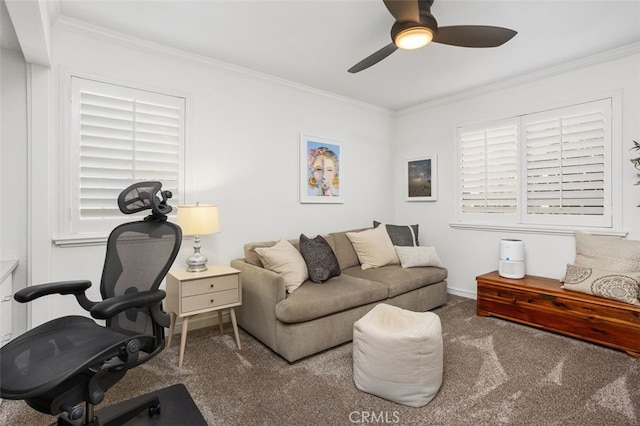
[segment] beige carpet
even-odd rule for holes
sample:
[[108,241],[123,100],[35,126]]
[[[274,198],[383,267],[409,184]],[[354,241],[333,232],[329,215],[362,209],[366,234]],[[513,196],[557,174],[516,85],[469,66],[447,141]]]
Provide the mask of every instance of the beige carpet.
[[[242,350],[238,351],[228,324],[223,336],[213,327],[190,332],[183,367],[177,368],[177,343],[149,363],[132,371],[108,393],[108,402],[113,402],[177,383],[184,383],[209,425],[341,425],[364,424],[465,425],[640,425],[640,361],[621,352],[493,318],[475,317],[475,301],[450,295],[448,305],[435,311],[442,319],[444,346],[444,380],[441,390],[431,403],[421,408],[406,407],[357,391],[352,380],[352,347],[350,343],[292,364],[288,363],[241,330]],[[35,413],[22,402],[5,400],[0,407],[0,425],[37,425],[51,423],[53,418]]]

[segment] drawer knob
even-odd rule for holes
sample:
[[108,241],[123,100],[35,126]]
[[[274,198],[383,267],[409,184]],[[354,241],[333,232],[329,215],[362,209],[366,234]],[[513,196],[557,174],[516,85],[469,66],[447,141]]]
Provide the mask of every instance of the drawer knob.
[[214,303],[214,299],[212,299],[211,298],[210,303]]
[[210,287],[213,288],[214,288],[214,284],[211,284]]

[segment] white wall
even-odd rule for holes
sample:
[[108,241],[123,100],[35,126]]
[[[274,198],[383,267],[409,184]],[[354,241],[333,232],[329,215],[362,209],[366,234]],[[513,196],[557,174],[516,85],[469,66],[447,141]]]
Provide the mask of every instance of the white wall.
[[[221,233],[202,238],[202,251],[212,263],[228,264],[231,259],[242,256],[243,244],[250,241],[296,237],[302,232],[309,235],[371,225],[372,220],[391,221],[393,216],[391,170],[390,162],[393,115],[388,111],[235,69],[231,69],[187,55],[178,59],[147,44],[136,47],[126,41],[112,42],[101,36],[86,36],[68,28],[54,27],[52,61],[53,156],[50,160],[53,177],[40,176],[41,183],[49,186],[53,195],[60,192],[58,155],[65,135],[60,136],[59,116],[60,76],[69,70],[150,88],[166,89],[189,96],[188,131],[186,149],[187,181],[186,202],[218,203],[221,217]],[[300,204],[298,180],[299,168],[299,136],[301,132],[343,141],[343,161],[341,173],[344,204]],[[98,298],[97,288],[104,255],[104,246],[65,248],[54,246],[52,252],[50,280],[87,278],[94,281],[93,298]],[[74,300],[60,296],[52,298],[49,313],[34,313],[34,325],[52,316],[68,314],[75,304]],[[176,264],[180,267],[192,250],[192,241],[186,238]],[[54,195],[51,206],[42,208],[56,216],[58,212]]]
[[[555,277],[562,275],[565,263],[573,259],[574,242],[572,237],[495,232],[456,230],[448,225],[453,220],[455,197],[455,125],[503,117],[581,96],[621,89],[623,93],[623,160],[623,226],[631,238],[640,239],[640,226],[636,224],[640,194],[628,149],[633,139],[640,140],[640,61],[638,53],[539,79],[525,80],[517,85],[469,93],[395,114],[383,110],[185,55],[181,57],[166,54],[149,45],[130,46],[129,40],[118,41],[62,27],[53,29],[52,71],[36,70],[37,96],[33,103],[45,102],[49,107],[48,119],[37,113],[45,131],[51,125],[50,139],[35,138],[30,165],[37,164],[31,188],[43,187],[52,195],[37,207],[43,214],[34,216],[32,227],[45,230],[29,243],[35,254],[30,270],[49,280],[87,278],[95,281],[92,297],[96,298],[104,247],[60,248],[50,243],[57,233],[57,198],[60,191],[60,143],[60,73],[70,70],[149,87],[163,88],[188,94],[190,103],[187,155],[187,202],[217,203],[220,207],[223,232],[203,238],[203,251],[213,263],[225,264],[242,253],[242,245],[248,241],[296,237],[301,231],[309,235],[371,224],[371,220],[420,224],[420,244],[436,246],[449,272],[449,287],[453,293],[475,296],[475,276],[497,268],[497,240],[507,237],[524,239],[527,249],[527,273]],[[341,140],[344,145],[344,205],[298,204],[298,139],[300,131]],[[439,156],[439,200],[431,203],[404,202],[404,160],[429,154]],[[56,316],[77,312],[75,301],[67,297],[51,298],[32,312],[32,326]],[[26,142],[26,129],[20,130],[27,119],[16,110],[16,129],[9,131],[17,146]],[[33,74],[27,72],[3,77],[3,84],[31,85]],[[179,267],[191,251],[191,240],[185,240],[178,261]],[[16,223],[26,223],[26,199],[17,206],[22,215]],[[28,180],[25,170],[16,170],[18,183]],[[3,128],[3,154],[7,138]],[[3,102],[3,119],[9,110]],[[22,146],[21,158],[28,156]],[[8,183],[2,183],[3,194]]]
[[[27,220],[26,216],[27,206],[27,114],[26,63],[21,53],[7,49],[1,49],[0,56],[1,129],[0,162],[0,229],[0,259],[16,259],[20,262],[13,276],[13,289],[19,289],[27,286]],[[16,335],[26,329],[26,307],[14,302],[13,311],[14,331]]]
[[[526,252],[526,273],[557,278],[563,275],[566,264],[573,261],[575,250],[574,236],[544,235],[455,229],[449,226],[454,220],[456,196],[456,178],[455,174],[456,152],[455,128],[460,125],[513,116],[520,113],[534,111],[585,97],[609,94],[617,90],[622,89],[622,138],[613,142],[620,144],[623,157],[613,167],[622,167],[622,209],[623,229],[629,233],[628,238],[640,239],[640,209],[635,206],[640,203],[640,188],[633,186],[636,181],[635,170],[628,160],[634,153],[629,151],[633,140],[640,140],[640,57],[637,46],[624,56],[595,64],[582,64],[576,68],[564,66],[565,71],[555,74],[551,72],[540,73],[540,78],[521,79],[521,84],[513,85],[506,83],[496,86],[493,90],[485,89],[399,112],[394,136],[395,220],[399,223],[419,223],[421,243],[435,246],[443,262],[449,270],[448,284],[451,292],[474,297],[476,292],[475,276],[498,269],[498,241],[502,238],[524,239]],[[438,202],[404,202],[404,165],[405,160],[427,155],[438,155]]]

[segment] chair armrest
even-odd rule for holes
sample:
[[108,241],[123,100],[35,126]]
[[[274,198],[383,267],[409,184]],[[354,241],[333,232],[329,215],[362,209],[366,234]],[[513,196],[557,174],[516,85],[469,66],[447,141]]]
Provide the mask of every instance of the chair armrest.
[[15,293],[14,298],[17,302],[24,303],[29,302],[43,296],[54,294],[69,295],[67,294],[82,295],[87,289],[91,287],[91,281],[85,280],[79,280],[77,281],[66,281],[49,283],[34,285],[22,289]]
[[150,307],[159,304],[164,298],[166,294],[163,290],[152,290],[112,297],[96,304],[90,310],[91,316],[97,319],[109,319],[116,315],[129,309],[135,308]]

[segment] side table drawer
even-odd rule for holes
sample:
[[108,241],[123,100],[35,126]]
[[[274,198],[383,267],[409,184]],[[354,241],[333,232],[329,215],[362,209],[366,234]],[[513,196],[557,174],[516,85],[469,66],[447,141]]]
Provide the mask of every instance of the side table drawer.
[[226,276],[221,276],[195,280],[193,281],[186,281],[182,283],[182,296],[185,297],[226,290],[234,289],[238,288],[238,275],[228,275]]
[[183,297],[181,302],[182,304],[182,312],[188,312],[212,308],[238,302],[239,300],[238,288],[233,289],[213,292],[193,296]]

